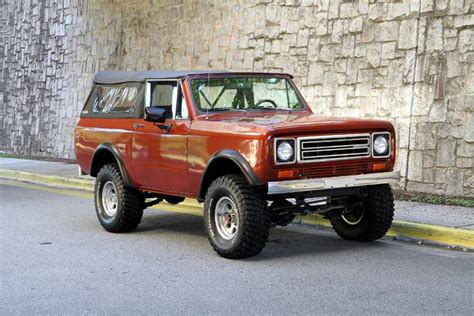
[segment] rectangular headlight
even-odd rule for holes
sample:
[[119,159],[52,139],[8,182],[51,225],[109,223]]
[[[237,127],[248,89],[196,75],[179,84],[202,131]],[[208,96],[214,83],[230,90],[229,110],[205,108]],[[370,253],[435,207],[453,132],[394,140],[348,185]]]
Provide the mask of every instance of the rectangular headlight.
[[384,132],[380,133],[373,133],[372,136],[372,156],[376,158],[386,158],[390,156],[391,150],[391,136],[389,132]]
[[296,140],[293,138],[279,138],[274,141],[274,158],[276,164],[285,164],[294,163],[296,160]]

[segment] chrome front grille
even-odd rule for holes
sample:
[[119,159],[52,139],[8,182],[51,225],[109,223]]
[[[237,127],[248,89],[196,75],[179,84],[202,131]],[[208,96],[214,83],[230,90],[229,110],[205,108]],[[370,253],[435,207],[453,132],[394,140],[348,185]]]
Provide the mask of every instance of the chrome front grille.
[[298,155],[298,162],[316,162],[336,160],[341,160],[361,158],[365,158],[370,156],[370,134],[350,134],[348,135],[316,136],[317,137],[302,137],[298,138],[298,146],[299,150]]

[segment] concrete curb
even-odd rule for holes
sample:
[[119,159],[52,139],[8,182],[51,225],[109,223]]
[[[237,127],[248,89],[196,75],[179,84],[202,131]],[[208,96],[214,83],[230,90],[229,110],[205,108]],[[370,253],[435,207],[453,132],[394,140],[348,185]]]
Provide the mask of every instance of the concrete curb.
[[0,178],[25,182],[56,188],[71,189],[93,192],[94,188],[94,179],[86,179],[78,177],[59,176],[55,176],[44,174],[34,173],[22,171],[14,170],[0,169]]
[[[394,220],[390,229],[387,233],[387,235],[396,239],[405,240],[419,241],[431,244],[450,246],[455,246],[465,248],[474,249],[474,231],[431,224],[424,224],[412,222]],[[315,225],[330,228],[332,227],[329,221],[318,215],[304,216],[300,222],[304,224]]]
[[[456,246],[464,248],[474,249],[474,231],[429,224],[424,224],[402,221],[394,221],[387,235],[394,238],[399,239],[419,241],[434,244],[449,246]],[[30,183],[55,188],[80,190],[89,192],[93,192],[94,186],[94,180],[75,177],[56,176],[13,170],[0,169],[0,178],[9,180],[13,180]],[[194,200],[188,199],[176,206],[165,203],[153,207],[159,209],[195,215],[202,215],[202,205]],[[294,222],[310,225],[314,225],[329,228],[331,227],[330,222],[318,215],[304,217]]]

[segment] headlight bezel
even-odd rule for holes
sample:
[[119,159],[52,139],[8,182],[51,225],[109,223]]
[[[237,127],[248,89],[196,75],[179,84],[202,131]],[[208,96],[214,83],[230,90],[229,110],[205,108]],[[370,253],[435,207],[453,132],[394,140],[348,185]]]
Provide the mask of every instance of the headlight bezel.
[[[296,162],[296,155],[297,151],[296,144],[296,139],[294,138],[275,138],[274,141],[274,151],[273,149],[274,156],[274,160],[275,164],[280,165],[288,164],[292,164]],[[281,160],[278,155],[278,146],[284,142],[288,142],[292,148],[293,149],[293,153],[288,160]]]
[[[375,158],[386,158],[390,157],[392,151],[391,144],[391,133],[389,132],[375,132],[377,133],[372,133],[371,142],[371,149],[372,157]],[[387,149],[384,153],[380,154],[375,151],[374,144],[377,137],[378,137],[381,136],[385,138],[387,142]]]

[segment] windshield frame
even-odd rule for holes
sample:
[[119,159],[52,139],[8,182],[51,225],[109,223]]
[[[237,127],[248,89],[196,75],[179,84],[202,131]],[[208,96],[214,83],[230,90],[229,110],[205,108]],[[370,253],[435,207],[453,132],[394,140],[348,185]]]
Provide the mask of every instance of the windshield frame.
[[[191,75],[187,76],[186,81],[187,87],[194,111],[199,115],[210,115],[228,113],[256,113],[268,111],[277,112],[304,112],[309,110],[309,106],[294,82],[292,76],[288,74],[276,73],[241,72],[237,73],[233,72],[221,73],[217,74],[215,73],[205,74]],[[302,105],[301,109],[268,108],[254,109],[231,109],[224,111],[210,111],[200,110],[196,103],[194,96],[192,92],[191,81],[195,79],[212,78],[212,79],[219,78],[247,78],[245,77],[258,78],[278,78],[287,80],[288,83],[295,92],[297,97]]]

